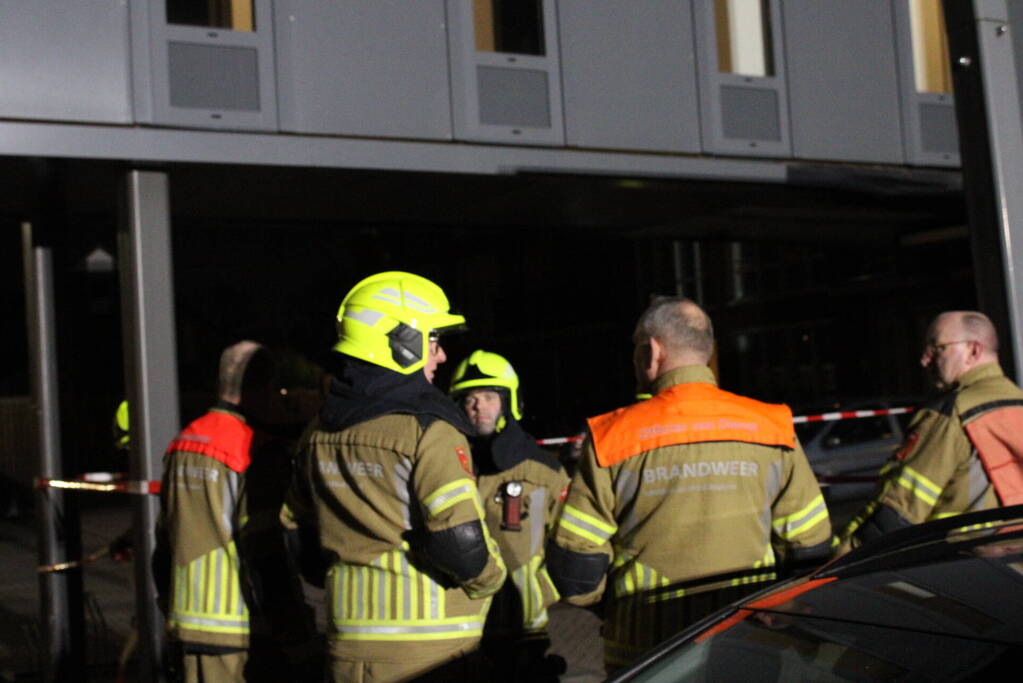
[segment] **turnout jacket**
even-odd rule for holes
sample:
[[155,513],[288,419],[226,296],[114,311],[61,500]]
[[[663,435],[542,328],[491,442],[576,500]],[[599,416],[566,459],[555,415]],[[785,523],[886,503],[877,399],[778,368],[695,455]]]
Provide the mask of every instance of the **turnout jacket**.
[[247,521],[244,474],[250,463],[250,454],[255,434],[242,415],[227,404],[219,404],[205,415],[192,422],[168,446],[165,455],[154,559],[154,577],[166,618],[170,637],[211,652],[247,647],[249,640],[249,607],[246,601],[251,599],[239,554],[240,535]]
[[499,434],[474,448],[474,459],[478,475],[477,481],[484,506],[486,523],[490,533],[496,540],[508,571],[508,579],[495,600],[487,621],[486,637],[501,638],[541,633],[548,622],[547,608],[560,598],[548,574],[544,561],[546,543],[555,523],[569,483],[568,477],[556,459],[539,448],[532,436],[522,430],[518,422],[509,418],[506,426]]
[[[295,475],[280,516],[286,528],[311,530],[330,559],[325,581],[330,654],[338,660],[395,660],[436,655],[438,663],[479,643],[490,599],[507,577],[505,567],[493,539],[487,533],[465,433],[473,430],[461,411],[419,373],[406,376],[350,359],[334,380],[323,408],[300,441],[295,464]],[[446,534],[476,531],[469,545]],[[465,567],[469,557],[482,558],[477,565]]]
[[693,366],[674,369],[655,380],[652,399],[588,420],[589,437],[556,530],[555,544],[561,551],[551,570],[559,589],[574,572],[573,561],[590,565],[602,556],[609,567],[606,577],[587,585],[585,580],[562,592],[575,605],[597,602],[609,581],[613,595],[604,630],[606,660],[609,667],[620,666],[699,616],[666,601],[699,594],[774,579],[772,568],[780,561],[825,553],[831,532],[827,509],[819,488],[793,430],[790,410],[786,406],[765,404],[718,389],[709,367]]
[[975,367],[960,377],[955,387],[918,411],[909,425],[906,438],[884,468],[874,497],[857,517],[852,520],[836,541],[845,550],[895,529],[932,520],[995,507],[1001,503],[992,479],[1003,484],[1003,496],[1008,495],[1007,505],[1016,500],[1020,486],[1020,458],[1023,454],[1023,421],[1020,417],[1023,392],[1005,376],[996,363]]

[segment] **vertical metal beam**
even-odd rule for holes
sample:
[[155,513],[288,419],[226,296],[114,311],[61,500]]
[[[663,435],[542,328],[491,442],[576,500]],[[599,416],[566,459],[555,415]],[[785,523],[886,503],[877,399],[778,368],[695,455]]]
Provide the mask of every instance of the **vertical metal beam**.
[[[30,356],[32,393],[36,420],[39,455],[38,474],[40,478],[63,478],[63,470],[60,422],[53,266],[51,248],[36,245],[31,223],[23,223],[21,227],[26,299],[26,317]],[[73,597],[81,598],[81,570],[76,568],[61,572],[47,572],[39,575],[43,654],[43,681],[82,680],[84,669],[80,633],[75,633],[75,626],[82,623],[71,612],[76,609],[81,612],[82,604],[72,605]],[[38,558],[40,566],[53,566],[77,559],[68,557],[68,531],[65,527],[66,493],[58,489],[40,489],[36,496]]]
[[1023,225],[1023,124],[1011,31],[1023,29],[1009,26],[1006,0],[943,0],[952,66],[964,183],[970,225],[975,276],[980,307],[992,317],[1002,336],[1002,362],[1007,372],[1018,380],[1023,378],[1023,238],[1013,226]]
[[[162,476],[162,451],[179,430],[178,388],[173,300],[173,277],[170,232],[169,183],[167,173],[132,170],[126,174],[124,190],[124,218],[119,235],[119,255],[126,385],[130,409],[131,431],[131,475],[133,479],[154,480]],[[136,603],[140,653],[139,680],[164,680],[163,666],[164,646],[163,620],[156,603],[156,594],[149,567],[154,545],[154,528],[159,507],[155,496],[139,496],[134,503]]]

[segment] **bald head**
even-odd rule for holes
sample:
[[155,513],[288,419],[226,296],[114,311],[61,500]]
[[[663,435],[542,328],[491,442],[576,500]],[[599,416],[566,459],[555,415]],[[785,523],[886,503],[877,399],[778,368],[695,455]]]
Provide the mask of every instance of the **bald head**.
[[244,406],[256,402],[262,404],[274,378],[275,364],[269,351],[259,343],[245,340],[228,347],[221,353],[218,377],[218,396],[221,400]]
[[639,318],[634,336],[634,343],[643,344],[654,338],[663,346],[667,357],[681,365],[706,364],[713,353],[714,345],[712,325],[710,319],[702,309],[689,299],[682,297],[657,297]]
[[704,311],[692,301],[683,297],[659,297],[653,301],[639,319],[634,334],[635,349],[633,358],[637,382],[637,391],[645,393],[656,378],[675,368],[686,366],[707,365],[713,353],[714,343],[711,321]]
[[977,366],[998,362],[998,340],[996,330],[988,317],[982,313],[974,311],[947,311],[936,317],[929,327],[921,364],[931,372],[936,386],[943,389],[951,387],[962,375]]

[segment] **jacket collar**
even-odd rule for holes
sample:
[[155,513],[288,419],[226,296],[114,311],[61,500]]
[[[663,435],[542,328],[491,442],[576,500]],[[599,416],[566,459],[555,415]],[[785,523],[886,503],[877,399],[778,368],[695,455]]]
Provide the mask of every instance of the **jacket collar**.
[[717,382],[710,368],[705,365],[684,366],[673,369],[659,376],[652,385],[652,393],[655,395],[675,385],[686,383],[708,383],[716,386]]

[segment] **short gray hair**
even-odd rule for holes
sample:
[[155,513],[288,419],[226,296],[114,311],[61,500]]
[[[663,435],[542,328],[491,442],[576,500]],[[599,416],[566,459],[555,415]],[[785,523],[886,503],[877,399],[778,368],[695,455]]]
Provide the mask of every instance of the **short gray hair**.
[[681,296],[659,296],[654,299],[638,320],[634,342],[641,343],[655,337],[671,354],[693,353],[708,359],[712,356],[714,348],[714,339],[711,321],[704,311],[692,300]]
[[248,390],[265,388],[272,382],[276,369],[273,357],[267,349],[257,342],[246,340],[227,347],[222,353],[220,358],[218,378],[218,394],[221,399],[227,400],[235,396],[238,401]]
[[982,342],[986,348],[992,352],[997,353],[999,347],[997,332],[989,317],[982,313],[975,311],[964,311],[961,316],[960,321],[963,331],[972,339]]

